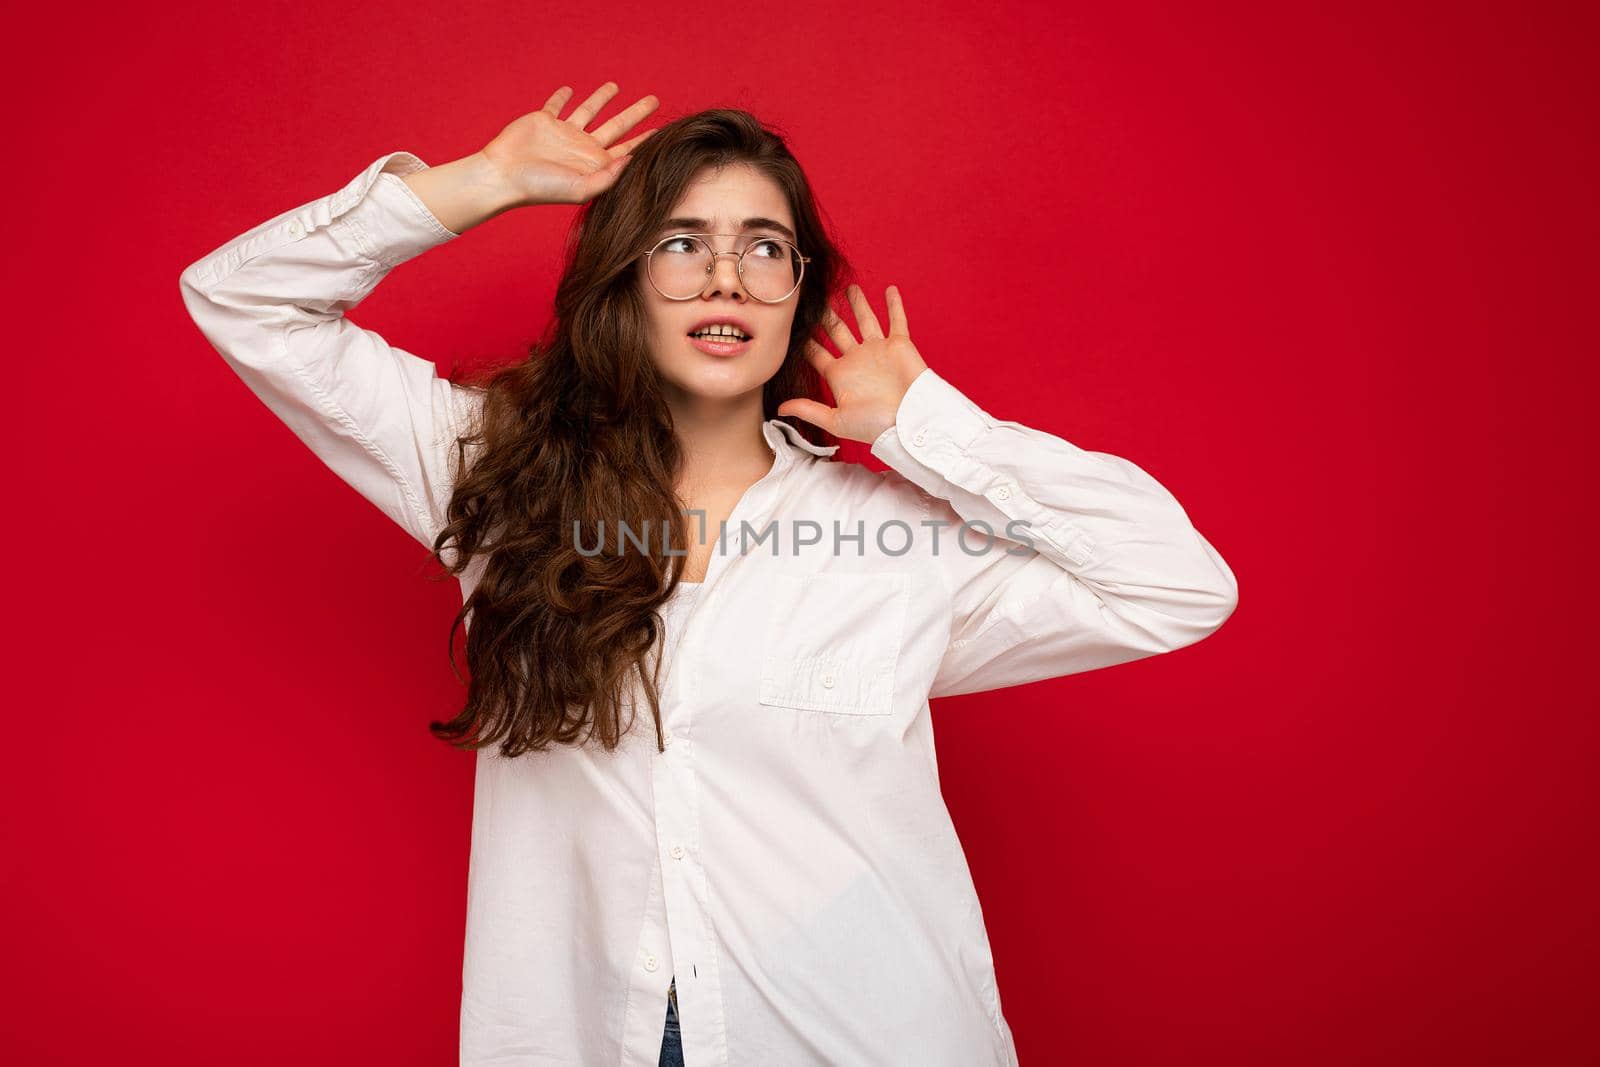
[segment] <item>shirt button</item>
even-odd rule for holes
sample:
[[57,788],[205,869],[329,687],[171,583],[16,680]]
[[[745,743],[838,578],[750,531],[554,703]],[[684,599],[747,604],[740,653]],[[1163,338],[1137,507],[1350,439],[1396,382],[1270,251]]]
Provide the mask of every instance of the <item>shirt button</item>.
[[663,744],[669,744],[673,741],[673,736],[670,730],[663,728],[662,737]]
[[680,859],[683,857],[685,850],[681,845],[675,845],[671,848],[670,853],[674,859]]
[[304,228],[302,224],[299,220],[292,220],[289,224],[289,233],[295,237],[300,237],[304,232]]
[[658,959],[652,954],[647,954],[644,961],[644,966],[647,971],[654,972],[658,967]]
[[913,435],[913,443],[920,446],[926,443],[926,435],[925,431],[919,430]]
[[835,675],[832,673],[828,673],[823,676],[822,683],[825,688],[830,688],[834,687],[835,681]]
[[997,489],[996,494],[997,498],[1001,500],[1007,500],[1011,494],[1010,486],[1003,485]]

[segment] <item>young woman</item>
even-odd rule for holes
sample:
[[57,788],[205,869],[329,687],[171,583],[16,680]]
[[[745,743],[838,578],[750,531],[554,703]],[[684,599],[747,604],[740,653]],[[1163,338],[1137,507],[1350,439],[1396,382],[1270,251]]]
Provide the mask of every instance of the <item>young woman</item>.
[[[341,189],[262,223],[189,266],[180,287],[194,322],[257,396],[342,478],[423,543],[460,583],[470,676],[466,707],[434,732],[477,753],[461,1026],[462,1064],[1014,1065],[980,904],[939,788],[928,698],[1020,685],[1176,649],[1211,634],[1235,608],[1235,578],[1168,491],[1133,463],[990,414],[922,360],[897,289],[886,291],[887,330],[856,285],[846,289],[854,330],[833,311],[846,268],[823,227],[803,172],[781,139],[741,110],[705,110],[624,140],[658,105],[647,96],[590,132],[585,129],[618,88],[609,82],[564,118],[566,86],[471,156],[432,168],[405,151],[379,157]],[[345,317],[394,267],[510,208],[581,203],[549,331],[526,360],[468,379],[451,377]],[[840,438],[867,443],[888,471],[831,460]],[[991,324],[974,328],[973,344],[1013,342]]]

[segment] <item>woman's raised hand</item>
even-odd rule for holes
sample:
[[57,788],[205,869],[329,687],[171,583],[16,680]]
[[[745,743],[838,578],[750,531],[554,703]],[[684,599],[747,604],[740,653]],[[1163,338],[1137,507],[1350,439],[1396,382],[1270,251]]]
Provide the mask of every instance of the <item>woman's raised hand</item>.
[[648,94],[589,133],[584,128],[620,90],[614,82],[606,82],[563,119],[559,115],[573,95],[573,88],[563,85],[550,96],[542,108],[519,117],[507,125],[481,152],[521,205],[548,204],[582,204],[608,189],[626,164],[630,153],[654,131],[648,130],[628,140],[620,140],[660,106],[658,98]]
[[899,404],[912,382],[927,366],[911,340],[904,308],[897,286],[888,286],[885,296],[890,327],[887,336],[859,285],[850,285],[846,293],[862,339],[858,342],[843,319],[829,306],[822,326],[842,354],[835,356],[815,340],[807,340],[804,354],[825,380],[837,406],[831,407],[809,398],[795,398],[784,401],[776,409],[778,415],[793,415],[820,427],[837,437],[872,444],[883,431],[895,424]]

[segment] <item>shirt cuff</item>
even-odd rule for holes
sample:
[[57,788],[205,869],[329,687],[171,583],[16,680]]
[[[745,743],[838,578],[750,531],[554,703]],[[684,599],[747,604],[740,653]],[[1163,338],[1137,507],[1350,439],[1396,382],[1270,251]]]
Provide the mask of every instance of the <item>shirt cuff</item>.
[[896,412],[896,422],[874,439],[869,451],[930,494],[948,499],[950,484],[960,485],[962,468],[971,464],[966,451],[996,424],[996,420],[931,368],[926,368],[915,378],[903,396]]
[[[410,152],[394,152],[378,159],[342,190],[333,196],[335,216],[355,234],[366,255],[386,271],[460,235],[443,225],[402,179],[403,175],[426,169],[428,165]],[[348,199],[348,210],[339,209]]]
[[376,159],[338,190],[267,220],[190,266],[192,284],[203,292],[257,256],[279,251],[319,230],[337,226],[352,236],[363,256],[386,270],[429,249],[459,236],[442,225],[399,177],[428,166],[412,153],[397,150]]

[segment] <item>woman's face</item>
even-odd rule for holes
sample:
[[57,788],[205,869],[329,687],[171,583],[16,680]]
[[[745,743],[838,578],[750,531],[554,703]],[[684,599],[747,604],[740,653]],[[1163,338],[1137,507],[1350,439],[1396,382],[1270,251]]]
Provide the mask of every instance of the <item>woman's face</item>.
[[[670,300],[657,291],[646,275],[646,258],[640,257],[639,280],[650,323],[652,356],[675,399],[731,399],[761,388],[783,364],[799,295],[798,289],[780,303],[765,303],[749,296],[738,274],[736,256],[718,256],[700,294],[689,300]],[[794,220],[786,198],[776,181],[743,163],[701,171],[691,182],[660,233],[647,238],[646,245],[678,232],[736,235],[709,238],[714,251],[740,251],[759,235],[793,239]],[[705,324],[733,321],[752,338],[729,355],[701,349],[690,335]]]

